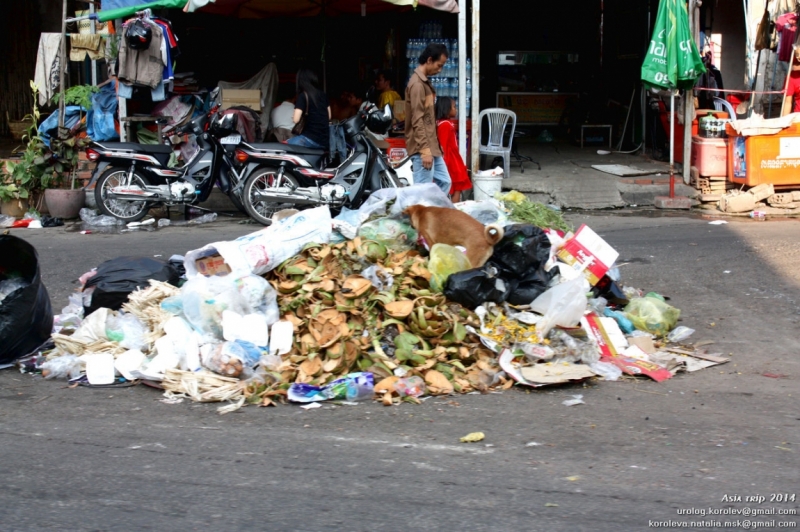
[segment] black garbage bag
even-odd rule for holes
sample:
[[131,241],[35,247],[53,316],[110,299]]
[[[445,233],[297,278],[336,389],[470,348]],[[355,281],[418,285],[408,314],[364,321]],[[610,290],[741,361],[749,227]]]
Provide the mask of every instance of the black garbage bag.
[[150,279],[169,283],[177,286],[180,274],[173,265],[156,259],[145,257],[119,257],[102,263],[97,269],[97,273],[89,279],[84,287],[84,292],[93,287],[90,305],[84,308],[86,316],[100,308],[108,308],[116,311],[126,302],[129,294],[139,288],[146,288]]
[[609,305],[616,307],[625,307],[629,302],[629,300],[621,286],[615,281],[610,278],[606,273],[592,289],[592,293],[594,297],[604,297],[607,301]]
[[0,282],[18,278],[27,285],[8,294],[0,304],[0,364],[9,363],[32,352],[45,342],[51,336],[53,321],[53,314],[49,295],[41,279],[38,256],[34,247],[22,239],[9,235],[0,235]]
[[529,224],[515,224],[504,227],[504,237],[495,247],[492,255],[483,268],[469,270],[451,275],[445,285],[444,294],[448,298],[472,309],[485,302],[501,303],[506,302],[515,305],[527,305],[548,288],[549,284],[556,273],[556,269],[547,272],[543,269],[549,257],[551,244],[546,234],[540,227]]
[[509,291],[508,283],[499,277],[497,269],[489,265],[484,265],[484,267],[455,273],[448,276],[443,292],[447,298],[468,308],[473,309],[487,301],[499,303],[505,301]]

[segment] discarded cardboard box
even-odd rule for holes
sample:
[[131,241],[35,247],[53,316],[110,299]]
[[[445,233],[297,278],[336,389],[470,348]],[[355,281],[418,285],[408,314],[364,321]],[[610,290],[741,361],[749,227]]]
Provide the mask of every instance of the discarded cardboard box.
[[236,106],[245,106],[257,111],[261,111],[261,94],[260,90],[249,90],[227,89],[222,89],[222,103],[221,107],[223,110]]
[[628,343],[638,347],[647,354],[651,354],[657,352],[652,338],[648,336],[627,336]]
[[620,254],[584,223],[578,230],[573,237],[566,242],[557,254],[560,259],[571,266],[579,268],[589,263],[584,271],[591,285],[596,285],[618,258]]
[[748,190],[749,193],[755,196],[756,201],[761,201],[771,196],[775,193],[773,184],[769,183],[762,183]]
[[756,203],[755,196],[748,193],[742,193],[744,194],[730,195],[725,195],[720,200],[719,209],[724,212],[730,212],[734,213],[750,211],[754,209]]
[[207,257],[200,258],[195,261],[195,265],[198,273],[207,277],[214,276],[223,276],[229,274],[232,270],[222,257],[218,253]]

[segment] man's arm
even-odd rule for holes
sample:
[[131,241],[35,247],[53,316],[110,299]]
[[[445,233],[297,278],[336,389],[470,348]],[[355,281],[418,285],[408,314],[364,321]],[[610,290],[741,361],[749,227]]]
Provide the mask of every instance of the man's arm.
[[424,88],[419,84],[409,87],[409,96],[411,105],[411,109],[406,111],[407,117],[410,117],[412,132],[416,141],[418,142],[420,154],[424,156],[431,156],[431,150],[425,131],[424,119],[425,111],[425,93]]

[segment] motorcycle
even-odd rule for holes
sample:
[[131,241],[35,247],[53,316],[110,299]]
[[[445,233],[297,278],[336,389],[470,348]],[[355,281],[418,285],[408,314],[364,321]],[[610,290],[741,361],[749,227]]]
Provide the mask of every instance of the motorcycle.
[[168,145],[148,145],[132,143],[108,143],[94,142],[87,148],[87,158],[98,164],[89,183],[95,185],[95,197],[97,205],[101,212],[126,222],[133,222],[142,219],[153,206],[195,206],[208,198],[216,181],[222,191],[227,194],[238,209],[246,212],[240,200],[241,182],[241,173],[237,172],[233,162],[233,155],[237,146],[241,143],[241,136],[236,134],[236,117],[229,115],[217,116],[215,108],[210,114],[199,116],[177,130],[179,134],[193,133],[197,138],[198,149],[193,157],[181,167],[172,168],[167,165],[174,148]]
[[348,148],[347,155],[337,167],[327,168],[327,151],[283,143],[241,144],[235,151],[235,162],[243,169],[244,183],[242,187],[241,200],[250,216],[264,225],[271,225],[273,215],[279,210],[326,205],[336,212],[343,207],[356,209],[375,191],[381,188],[398,188],[403,186],[384,155],[366,135],[366,129],[380,134],[388,129],[392,119],[389,107],[382,111],[372,104],[365,104],[356,115],[341,123]]

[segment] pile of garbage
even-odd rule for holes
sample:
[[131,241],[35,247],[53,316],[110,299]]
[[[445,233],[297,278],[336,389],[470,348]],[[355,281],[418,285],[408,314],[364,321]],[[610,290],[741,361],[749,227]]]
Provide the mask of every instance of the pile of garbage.
[[[216,242],[166,262],[123,257],[105,263],[81,278],[82,288],[54,320],[53,348],[19,361],[23,371],[41,372],[47,378],[64,378],[87,385],[113,385],[125,381],[146,381],[163,387],[167,400],[230,401],[223,414],[249,403],[267,406],[285,402],[381,400],[386,405],[424,400],[424,396],[508,389],[515,384],[535,387],[598,378],[615,381],[623,374],[665,380],[679,370],[694,371],[726,360],[699,350],[672,347],[668,344],[684,342],[693,331],[677,324],[681,312],[659,295],[621,286],[616,251],[586,225],[567,233],[551,227],[569,228],[561,217],[515,193],[487,202],[468,202],[453,206],[434,184],[376,193],[358,211],[346,211],[334,220],[326,207],[303,211],[274,222],[270,227],[229,242]],[[484,267],[472,268],[460,249],[440,243],[427,250],[417,245],[416,233],[401,211],[414,202],[460,208],[483,223],[504,223],[505,235]],[[513,212],[550,219],[550,228],[515,222]]]

